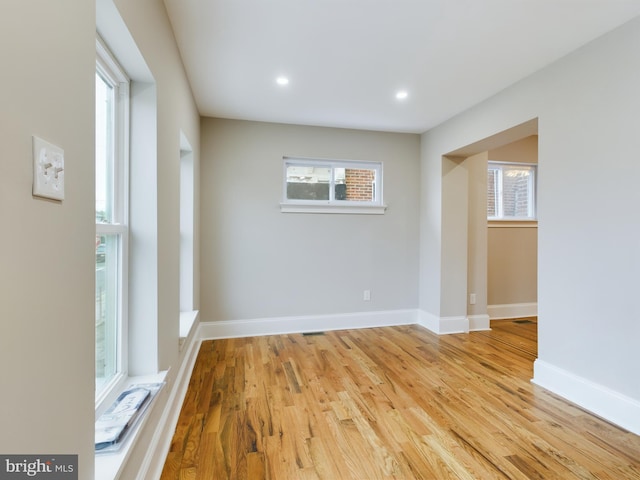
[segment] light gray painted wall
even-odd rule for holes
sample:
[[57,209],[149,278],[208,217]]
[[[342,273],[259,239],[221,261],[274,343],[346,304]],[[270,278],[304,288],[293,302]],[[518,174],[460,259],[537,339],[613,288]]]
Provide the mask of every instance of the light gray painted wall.
[[[0,91],[0,133],[2,141],[2,173],[0,177],[0,218],[3,225],[0,237],[0,377],[2,396],[0,412],[0,452],[7,454],[45,454],[56,453],[79,454],[79,479],[93,478],[94,366],[94,297],[95,253],[94,141],[95,49],[95,2],[78,0],[36,1],[7,0],[2,3],[0,18],[0,59],[3,75]],[[65,200],[61,202],[32,198],[32,134],[64,148],[65,158]]]
[[[180,160],[180,131],[184,132],[194,150],[195,175],[199,175],[199,117],[182,64],[164,4],[157,0],[115,0],[115,4],[142,54],[156,82],[157,89],[157,274],[158,370],[164,370],[176,364],[178,358],[179,318],[179,256],[180,234],[179,218]],[[199,259],[196,252],[195,265]],[[197,283],[193,288],[198,289]]]
[[[272,317],[405,309],[417,307],[418,245],[419,135],[413,135],[285,125],[216,119],[202,119],[202,172],[201,176],[202,210],[201,318],[205,321],[232,320]],[[282,197],[283,155],[343,159],[382,161],[384,170],[384,198],[388,208],[385,215],[287,214],[280,212],[279,203]],[[363,302],[364,289],[371,289],[371,302]]]
[[[167,390],[172,389],[181,359],[179,348],[179,317],[180,207],[180,143],[182,131],[193,148],[194,175],[199,175],[200,149],[200,120],[182,64],[164,4],[158,0],[113,0],[155,81],[156,109],[155,148],[150,148],[152,166],[147,177],[144,172],[138,172],[138,194],[147,195],[148,212],[141,241],[154,253],[145,257],[156,264],[149,264],[148,269],[155,272],[143,278],[152,280],[139,291],[145,291],[143,302],[154,302],[147,309],[143,306],[136,311],[137,317],[129,320],[143,323],[145,331],[139,332],[138,340],[131,348],[153,355],[137,362],[135,374],[153,373],[169,369],[167,377]],[[133,449],[121,474],[121,478],[135,478],[152,440],[153,428],[145,430]],[[148,421],[149,425],[158,425],[166,397],[161,397]],[[199,205],[196,191],[196,238],[199,231]],[[198,239],[194,246],[194,262],[196,270],[199,260]],[[198,291],[199,285],[196,280],[194,287]],[[196,295],[195,308],[199,308]]]
[[467,294],[476,294],[476,303],[472,305],[467,296],[467,314],[472,315],[487,315],[487,310],[488,246],[487,217],[487,151],[482,153],[466,158],[464,164],[468,172],[468,193],[469,197],[468,226],[468,243]]
[[[638,221],[640,163],[636,160],[640,147],[640,137],[637,133],[637,113],[640,109],[640,57],[636,54],[640,40],[640,18],[631,22],[429,132],[422,135],[422,186],[420,308],[432,314],[465,314],[465,284],[441,283],[439,275],[460,274],[456,256],[466,252],[440,249],[440,242],[458,233],[464,234],[463,225],[454,224],[460,231],[444,230],[443,218],[450,214],[443,206],[442,163],[442,155],[474,143],[534,118],[539,122],[539,359],[572,374],[640,401],[640,378],[637,374],[640,354],[637,343],[640,333],[636,303],[638,279],[640,275],[640,227]],[[439,270],[432,268],[443,251]]]
[[[0,238],[0,359],[5,366],[0,374],[3,397],[0,412],[0,452],[44,454],[57,453],[79,454],[79,479],[94,478],[94,376],[95,261],[94,130],[96,2],[72,0],[26,2],[9,0],[3,3],[0,18],[0,58],[5,73],[0,91],[0,128],[3,144],[3,172],[0,176],[0,217],[5,227]],[[158,126],[157,182],[159,215],[157,231],[158,293],[157,337],[146,340],[157,344],[156,370],[178,365],[178,332],[179,152],[180,129],[185,132],[194,148],[194,159],[199,159],[199,119],[162,2],[154,0],[130,2],[118,1],[128,26],[157,82]],[[31,196],[32,156],[31,135],[37,135],[65,149],[66,199],[61,203],[38,199]],[[149,439],[143,439],[142,452],[133,452],[131,459],[140,459]]]

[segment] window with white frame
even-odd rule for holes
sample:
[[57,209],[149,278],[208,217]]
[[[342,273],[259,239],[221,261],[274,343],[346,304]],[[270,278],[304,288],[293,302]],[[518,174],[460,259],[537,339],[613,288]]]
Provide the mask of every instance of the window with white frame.
[[332,211],[338,213],[384,213],[384,207],[382,193],[382,163],[376,162],[309,159],[302,158],[284,157],[283,197],[282,211]]
[[487,220],[536,220],[536,178],[537,168],[535,164],[500,162],[488,161],[487,181]]
[[95,126],[96,124],[95,183],[96,232],[95,350],[96,354],[96,403],[126,372],[126,335],[128,243],[128,160],[129,110],[129,79],[102,42],[98,39],[97,44]]

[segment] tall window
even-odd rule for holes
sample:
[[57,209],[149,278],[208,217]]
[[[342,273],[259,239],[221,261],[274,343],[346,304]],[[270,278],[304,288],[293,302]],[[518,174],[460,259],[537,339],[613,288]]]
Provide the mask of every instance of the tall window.
[[188,141],[181,131],[180,146],[180,312],[193,312],[194,302],[194,288],[193,284],[194,272],[194,196],[194,172],[193,151]]
[[129,80],[102,42],[97,41],[96,90],[96,152],[95,157],[96,261],[95,324],[96,358],[96,401],[114,384],[126,373],[126,335],[128,240],[128,146],[129,114]]
[[536,220],[536,202],[535,198],[536,186],[536,165],[516,163],[494,162],[488,162],[487,191],[487,216],[489,220]]

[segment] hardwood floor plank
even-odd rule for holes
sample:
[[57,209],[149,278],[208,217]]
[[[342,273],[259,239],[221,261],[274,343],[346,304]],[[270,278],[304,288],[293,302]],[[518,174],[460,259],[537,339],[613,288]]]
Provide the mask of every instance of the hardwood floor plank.
[[346,466],[336,461],[338,457],[333,454],[333,449],[328,448],[325,441],[319,437],[313,437],[309,439],[309,451],[318,476],[322,480],[329,480],[341,478],[341,472],[346,472]]
[[592,479],[607,480],[640,479],[640,437],[624,431],[530,383],[537,346],[535,318],[520,322],[506,321],[492,322],[492,331],[438,337],[417,325],[327,332],[311,336],[292,334],[202,342],[162,475],[162,480],[192,479],[313,480],[431,479]]

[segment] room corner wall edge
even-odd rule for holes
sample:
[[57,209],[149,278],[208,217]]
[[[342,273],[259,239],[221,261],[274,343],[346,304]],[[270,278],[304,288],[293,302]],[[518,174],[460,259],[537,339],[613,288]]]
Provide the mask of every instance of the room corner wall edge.
[[[420,310],[418,316],[418,324],[437,334],[444,334],[467,333],[470,331],[471,317],[463,316],[455,316],[441,317],[426,311]],[[476,329],[485,329],[483,328],[473,328]]]
[[487,314],[479,314],[477,315],[470,315],[466,318],[468,318],[469,326],[469,331],[481,331],[490,330],[490,316]]
[[534,377],[530,382],[541,387],[612,423],[635,434],[640,436],[640,402],[618,392],[574,374],[541,360],[537,359],[534,363]]

